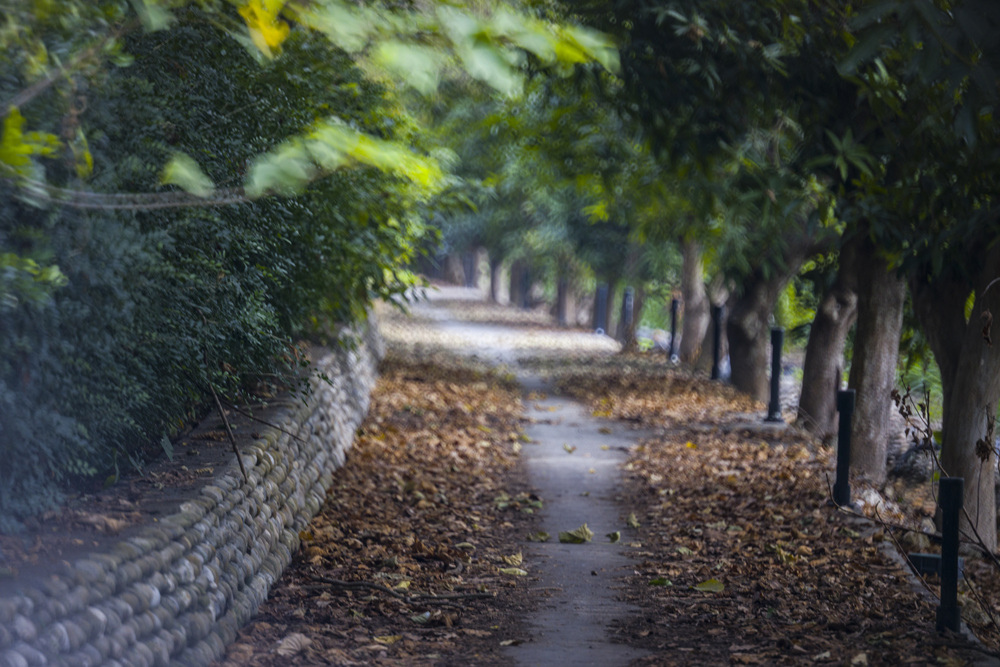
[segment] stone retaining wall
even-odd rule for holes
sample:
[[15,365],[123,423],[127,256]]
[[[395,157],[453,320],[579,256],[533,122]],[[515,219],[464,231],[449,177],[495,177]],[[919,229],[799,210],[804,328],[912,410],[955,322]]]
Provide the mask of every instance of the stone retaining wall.
[[332,352],[316,365],[329,381],[316,381],[308,401],[285,408],[275,422],[297,438],[269,426],[250,447],[243,447],[242,457],[250,479],[245,483],[234,458],[229,467],[176,512],[105,551],[77,561],[41,585],[0,599],[0,666],[119,665],[130,667],[158,665],[205,665],[220,657],[239,629],[252,617],[299,547],[299,534],[321,507],[335,469],[341,465],[367,409],[384,346],[375,326],[370,326],[356,350]]

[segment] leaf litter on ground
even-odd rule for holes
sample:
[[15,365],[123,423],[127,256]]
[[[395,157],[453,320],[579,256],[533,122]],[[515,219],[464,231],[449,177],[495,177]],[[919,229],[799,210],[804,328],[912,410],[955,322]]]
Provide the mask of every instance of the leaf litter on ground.
[[519,625],[531,603],[528,587],[532,579],[517,546],[532,529],[530,512],[542,506],[542,500],[527,490],[514,445],[520,442],[521,401],[516,386],[508,379],[440,352],[413,357],[389,351],[373,396],[370,411],[342,468],[336,471],[323,509],[299,535],[302,544],[293,562],[258,613],[217,664],[263,666],[333,664],[493,664],[501,642],[514,643],[526,634]]
[[[792,426],[780,432],[756,427],[764,420],[765,408],[724,385],[669,366],[653,355],[616,355],[569,366],[537,358],[535,368],[547,372],[561,390],[585,402],[593,414],[658,433],[631,448],[625,471],[624,505],[635,509],[635,573],[629,580],[627,598],[644,611],[619,625],[619,637],[653,651],[641,664],[671,665],[832,663],[837,664],[968,664],[997,655],[998,639],[970,594],[963,594],[963,612],[986,644],[977,646],[963,637],[935,633],[936,601],[916,586],[897,556],[886,530],[879,523],[839,512],[828,502],[835,452]],[[967,569],[978,581],[995,616],[1000,610],[1000,578],[979,559],[967,559]],[[924,501],[900,508],[892,520],[918,527],[934,509]],[[891,491],[895,497],[905,497],[897,482]]]

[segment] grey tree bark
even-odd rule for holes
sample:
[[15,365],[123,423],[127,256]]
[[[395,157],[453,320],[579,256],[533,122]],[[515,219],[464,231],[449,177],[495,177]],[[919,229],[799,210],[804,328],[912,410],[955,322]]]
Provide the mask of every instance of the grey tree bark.
[[490,303],[499,303],[500,283],[501,279],[502,259],[497,255],[490,254],[489,259],[490,277],[489,296]]
[[705,286],[701,244],[691,240],[684,240],[682,244],[683,261],[681,279],[682,305],[683,305],[681,338],[678,354],[682,362],[691,364],[698,360],[710,321],[710,307]]
[[452,284],[459,285],[464,285],[466,281],[465,267],[463,260],[463,255],[459,253],[449,253],[445,258],[443,274],[444,280]]
[[[969,291],[969,282],[954,275],[931,282],[924,278],[913,278],[912,283],[917,316],[928,338],[941,371],[944,401],[941,463],[947,475],[965,478],[964,506],[969,516],[962,519],[963,536],[972,539],[976,532],[988,550],[995,550],[997,544],[994,481],[995,456],[989,434],[991,421],[1000,400],[1000,342],[994,343],[993,337],[1000,334],[1000,328],[994,327],[992,320],[1000,311],[1000,282],[993,284],[993,280],[1000,277],[1000,245],[982,252],[968,254],[970,268],[974,267],[975,300],[971,316],[966,322],[964,308]],[[986,446],[976,447],[981,439]]]
[[823,295],[812,324],[804,358],[802,388],[797,413],[797,423],[823,440],[829,440],[837,431],[836,390],[840,388],[844,362],[844,349],[848,334],[857,317],[857,242],[852,240],[846,243],[840,252],[837,273],[833,283]]
[[872,241],[866,237],[860,242],[859,255],[857,325],[849,384],[856,392],[856,402],[851,431],[851,470],[878,485],[885,480],[886,472],[885,468],[891,411],[893,407],[891,393],[895,386],[899,343],[906,292],[905,281],[891,271],[885,259],[879,255]]
[[731,372],[731,385],[758,400],[766,402],[769,397],[768,371],[769,367],[770,319],[779,296],[787,283],[798,271],[805,259],[816,250],[816,244],[808,234],[800,233],[798,237],[790,239],[784,253],[784,270],[765,272],[759,267],[744,281],[742,291],[735,299],[731,299],[731,308],[726,324]]

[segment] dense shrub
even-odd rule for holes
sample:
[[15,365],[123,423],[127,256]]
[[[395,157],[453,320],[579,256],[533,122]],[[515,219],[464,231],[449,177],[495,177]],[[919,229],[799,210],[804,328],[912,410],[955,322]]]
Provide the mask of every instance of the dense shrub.
[[[141,466],[149,445],[172,433],[210,396],[209,386],[234,399],[262,378],[282,380],[295,368],[291,348],[300,337],[332,331],[332,325],[359,317],[373,297],[398,291],[403,285],[395,268],[406,261],[422,230],[412,217],[407,190],[390,176],[366,168],[329,175],[296,198],[271,197],[230,206],[88,211],[61,207],[41,208],[16,198],[14,190],[0,191],[0,248],[63,272],[44,286],[52,297],[29,297],[26,289],[0,303],[0,497],[0,530],[10,530],[22,519],[56,502],[68,482],[104,479],[126,465]],[[276,59],[261,63],[231,37],[191,10],[167,31],[133,34],[124,45],[135,61],[98,79],[75,81],[76,90],[55,86],[46,96],[79,95],[86,111],[69,119],[85,131],[94,162],[93,176],[81,183],[69,158],[47,163],[49,181],[101,192],[156,192],[161,167],[176,150],[192,155],[219,186],[239,185],[250,159],[319,119],[335,114],[371,134],[393,137],[408,127],[379,86],[367,80],[347,56],[306,33],[294,33]],[[32,105],[31,126],[66,130],[67,117],[49,117],[43,98]],[[25,272],[0,264],[0,281],[24,280]],[[10,76],[3,85],[17,87]]]

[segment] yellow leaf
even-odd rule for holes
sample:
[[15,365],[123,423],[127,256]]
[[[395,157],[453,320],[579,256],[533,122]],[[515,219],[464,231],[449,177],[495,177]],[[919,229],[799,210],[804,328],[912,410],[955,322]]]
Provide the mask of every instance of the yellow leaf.
[[693,586],[694,590],[705,592],[722,592],[724,589],[724,585],[719,580],[712,578]]
[[400,582],[393,588],[397,589],[406,590],[410,587],[412,581],[406,580]]
[[273,49],[277,49],[285,40],[289,33],[289,25],[277,17],[284,7],[286,0],[250,0],[247,4],[238,10],[247,25],[254,44],[261,52],[270,57]]
[[54,155],[57,151],[60,145],[58,138],[52,134],[37,132],[23,132],[25,120],[16,107],[11,107],[3,123],[3,132],[0,138],[0,170],[9,171],[22,176],[28,175],[31,163],[30,156],[35,155],[46,157]]
[[506,568],[500,568],[499,571],[504,574],[516,576],[526,576],[528,573],[524,570],[520,568],[514,567],[510,567]]
[[692,449],[697,449],[697,445],[690,441],[689,440],[686,444],[686,447]]
[[629,527],[635,529],[640,528],[640,523],[637,518],[634,512],[629,514],[626,522]]
[[509,565],[516,567],[518,567],[522,564],[523,560],[523,556],[521,552],[507,556],[503,556],[503,561]]
[[563,531],[559,533],[559,542],[564,543],[581,544],[585,542],[589,542],[593,536],[593,532],[589,528],[586,523],[585,523],[578,528],[572,531]]
[[375,642],[386,645],[390,645],[402,639],[403,635],[388,635],[384,636],[375,636],[374,639]]

